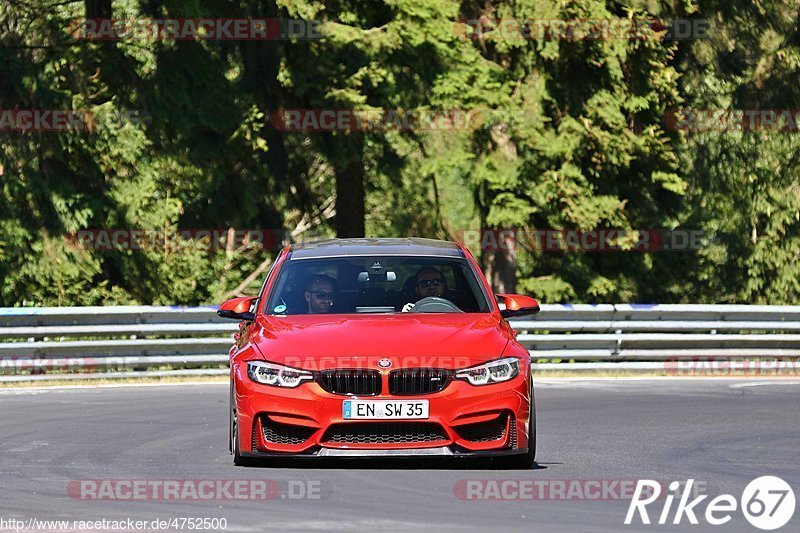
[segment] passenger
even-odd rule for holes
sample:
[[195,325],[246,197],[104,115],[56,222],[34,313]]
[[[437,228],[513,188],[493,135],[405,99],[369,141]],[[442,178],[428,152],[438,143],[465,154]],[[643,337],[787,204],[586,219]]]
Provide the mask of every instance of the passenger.
[[336,280],[330,276],[324,275],[315,275],[309,281],[306,286],[304,297],[308,304],[308,314],[322,314],[332,312],[338,290]]

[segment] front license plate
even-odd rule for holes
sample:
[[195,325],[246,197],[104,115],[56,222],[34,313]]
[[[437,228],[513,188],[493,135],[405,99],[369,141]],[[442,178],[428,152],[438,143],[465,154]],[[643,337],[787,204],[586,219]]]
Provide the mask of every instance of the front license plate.
[[425,419],[429,418],[429,409],[428,400],[343,400],[343,419]]

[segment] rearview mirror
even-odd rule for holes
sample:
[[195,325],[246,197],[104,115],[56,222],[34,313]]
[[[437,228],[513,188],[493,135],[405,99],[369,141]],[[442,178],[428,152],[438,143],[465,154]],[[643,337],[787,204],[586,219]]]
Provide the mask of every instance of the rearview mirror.
[[507,318],[523,316],[537,314],[540,310],[539,304],[535,299],[528,296],[513,294],[497,294],[496,296],[502,300],[505,305],[505,309],[501,311],[501,316]]
[[362,283],[371,282],[395,282],[397,279],[397,274],[393,271],[375,272],[361,271],[357,277],[357,281]]
[[228,300],[221,304],[217,311],[218,317],[234,319],[245,321],[255,321],[255,314],[249,311],[257,297],[239,297]]

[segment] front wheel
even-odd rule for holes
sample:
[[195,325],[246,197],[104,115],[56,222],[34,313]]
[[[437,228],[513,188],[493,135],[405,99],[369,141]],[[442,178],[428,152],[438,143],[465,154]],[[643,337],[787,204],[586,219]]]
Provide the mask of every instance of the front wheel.
[[533,388],[533,383],[531,383],[529,417],[529,425],[528,451],[523,454],[506,457],[506,463],[509,468],[522,469],[529,469],[535,464],[536,446],[536,407]]
[[230,418],[231,420],[230,434],[231,436],[230,449],[233,456],[233,463],[237,466],[247,466],[252,464],[252,459],[241,456],[239,445],[239,430],[238,417],[233,399],[231,398]]

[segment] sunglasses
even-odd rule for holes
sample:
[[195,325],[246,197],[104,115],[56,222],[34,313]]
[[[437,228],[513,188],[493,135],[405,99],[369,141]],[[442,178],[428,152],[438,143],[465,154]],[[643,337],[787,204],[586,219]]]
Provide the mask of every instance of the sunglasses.
[[419,286],[423,288],[427,288],[433,286],[438,286],[444,284],[444,280],[442,279],[429,279],[427,280],[423,280],[418,283]]
[[333,300],[334,298],[334,293],[332,292],[320,291],[312,291],[311,294],[315,296],[317,299],[326,300]]

